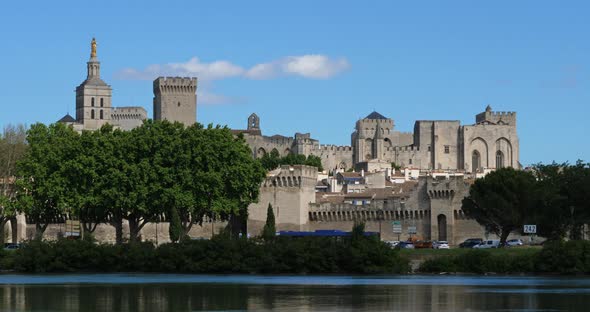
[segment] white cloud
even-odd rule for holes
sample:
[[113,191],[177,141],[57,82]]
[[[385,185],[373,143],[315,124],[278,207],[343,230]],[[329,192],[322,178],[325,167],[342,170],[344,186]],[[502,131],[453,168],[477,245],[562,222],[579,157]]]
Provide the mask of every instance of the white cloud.
[[330,78],[348,69],[349,68],[349,64],[347,60],[343,58],[333,60],[323,55],[305,55],[303,56],[295,56],[286,58],[282,67],[283,71],[289,74],[299,75],[306,78],[323,79]]
[[245,74],[246,78],[257,79],[269,79],[275,77],[277,74],[277,68],[276,64],[270,63],[262,63],[254,66],[248,70]]
[[251,79],[271,79],[280,76],[300,76],[305,78],[318,79],[325,79],[333,77],[348,69],[350,66],[346,58],[332,59],[324,55],[305,55],[301,56],[291,56],[268,62],[257,64],[248,69],[224,60],[215,61],[210,63],[203,62],[195,56],[185,63],[152,64],[142,70],[138,70],[133,68],[126,68],[121,70],[115,74],[116,78],[131,80],[149,80],[154,79],[159,76],[195,76],[202,80],[218,80],[236,77],[241,77]]
[[126,80],[152,80],[160,76],[196,77],[199,79],[198,102],[204,104],[223,104],[241,102],[245,100],[209,92],[211,81],[233,78],[240,78],[260,80],[276,78],[282,76],[298,76],[310,79],[328,79],[341,73],[351,67],[345,58],[332,59],[324,55],[303,55],[301,56],[289,56],[268,62],[260,63],[248,68],[237,65],[225,60],[214,61],[209,63],[203,62],[195,56],[186,62],[182,63],[152,64],[141,70],[133,68],[125,68],[115,73],[115,78]]

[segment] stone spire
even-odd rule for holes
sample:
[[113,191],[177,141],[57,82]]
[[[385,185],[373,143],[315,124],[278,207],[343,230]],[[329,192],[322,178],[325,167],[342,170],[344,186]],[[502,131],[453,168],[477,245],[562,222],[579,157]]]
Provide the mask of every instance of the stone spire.
[[96,50],[97,44],[95,38],[93,38],[91,42],[91,52],[89,61],[87,63],[87,80],[100,79],[100,63],[97,58],[97,48]]

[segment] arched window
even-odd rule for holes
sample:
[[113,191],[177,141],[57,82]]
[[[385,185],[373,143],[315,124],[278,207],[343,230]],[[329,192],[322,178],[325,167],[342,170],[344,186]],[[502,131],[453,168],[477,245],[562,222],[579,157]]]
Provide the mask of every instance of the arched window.
[[104,99],[102,98],[100,98],[100,107],[103,107],[104,103]]
[[479,152],[476,150],[474,150],[472,154],[472,168],[473,172],[477,172],[477,171],[481,166],[481,158]]
[[497,151],[496,156],[496,167],[497,169],[505,167],[504,166],[504,156],[502,151]]
[[93,96],[91,99],[91,106],[94,107],[95,103],[95,99]]
[[101,108],[100,112],[99,116],[100,114],[100,117],[101,120],[104,119],[103,111]]
[[95,111],[93,110],[91,110],[91,119],[95,119]]

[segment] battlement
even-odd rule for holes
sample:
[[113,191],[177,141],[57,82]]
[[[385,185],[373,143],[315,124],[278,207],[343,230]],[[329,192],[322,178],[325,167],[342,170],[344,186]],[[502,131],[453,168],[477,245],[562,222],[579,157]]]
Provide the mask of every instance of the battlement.
[[296,187],[300,188],[302,187],[315,188],[318,173],[316,167],[303,165],[292,165],[294,166],[284,165],[274,170],[269,172],[262,186],[265,187]]
[[137,119],[142,120],[147,119],[147,111],[142,107],[117,107],[112,109],[111,114],[111,118],[115,120],[130,119]]
[[495,112],[490,109],[492,108],[488,106],[485,112],[480,113],[476,115],[476,122],[477,124],[485,122],[489,122],[500,125],[509,125],[516,126],[516,112],[508,111],[503,111]]
[[453,198],[455,194],[459,194],[462,196],[468,193],[469,187],[465,180],[463,176],[452,176],[448,177],[442,176],[433,177],[429,175],[426,179],[426,187],[427,193],[430,198]]
[[346,146],[328,145],[324,145],[320,146],[320,148],[321,151],[337,151],[352,152],[352,147],[350,146]]
[[197,77],[159,77],[153,81],[153,88],[154,94],[163,93],[195,93],[197,88]]

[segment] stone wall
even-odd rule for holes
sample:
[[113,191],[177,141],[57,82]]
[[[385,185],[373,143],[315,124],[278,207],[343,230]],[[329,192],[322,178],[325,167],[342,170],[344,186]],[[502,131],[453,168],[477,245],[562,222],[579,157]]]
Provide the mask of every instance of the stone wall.
[[309,204],[315,202],[315,187],[317,179],[317,168],[308,166],[298,165],[296,166],[281,166],[278,170],[272,171],[262,184],[258,203],[251,204],[248,208],[249,216],[248,215],[249,228],[251,221],[254,227],[256,222],[266,222],[268,203],[272,205],[274,211],[276,224],[290,224],[299,228],[308,223],[309,209]]
[[126,131],[142,125],[143,121],[147,119],[147,111],[142,107],[114,107],[112,110],[110,123],[114,126]]

